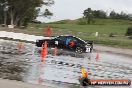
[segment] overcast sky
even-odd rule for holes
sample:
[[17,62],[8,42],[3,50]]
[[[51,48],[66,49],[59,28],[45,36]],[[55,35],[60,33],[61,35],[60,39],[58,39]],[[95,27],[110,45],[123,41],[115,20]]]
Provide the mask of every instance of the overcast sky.
[[95,9],[98,10],[103,10],[107,12],[109,12],[113,10],[117,11],[118,12],[124,11],[124,12],[128,13],[132,13],[132,0],[54,0],[55,2],[55,4],[49,7],[47,7],[43,6],[42,9],[42,10],[48,8],[52,13],[53,11],[54,16],[52,17],[50,18],[52,19],[48,19],[41,17],[36,18],[40,21],[45,22],[51,22],[60,20],[69,19],[75,19],[79,18],[83,16],[83,14],[82,14],[84,10],[90,7],[91,8],[95,10]]

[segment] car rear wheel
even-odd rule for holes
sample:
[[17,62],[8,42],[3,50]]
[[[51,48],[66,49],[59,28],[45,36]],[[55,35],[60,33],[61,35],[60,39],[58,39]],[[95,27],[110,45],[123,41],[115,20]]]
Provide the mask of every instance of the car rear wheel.
[[83,51],[84,50],[80,47],[77,47],[75,50],[75,52],[81,54]]

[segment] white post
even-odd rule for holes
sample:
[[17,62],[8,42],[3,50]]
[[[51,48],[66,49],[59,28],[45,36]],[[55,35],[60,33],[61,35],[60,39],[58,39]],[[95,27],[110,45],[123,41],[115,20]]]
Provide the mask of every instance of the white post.
[[96,32],[95,35],[95,37],[98,37],[98,32]]

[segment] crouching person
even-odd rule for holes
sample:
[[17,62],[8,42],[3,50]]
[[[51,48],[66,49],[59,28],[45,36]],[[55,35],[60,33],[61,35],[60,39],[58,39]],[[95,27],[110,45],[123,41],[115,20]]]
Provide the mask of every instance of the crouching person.
[[85,88],[90,85],[91,85],[91,82],[89,78],[88,77],[88,72],[85,72],[83,66],[82,68],[82,77],[79,78],[79,81],[81,85]]

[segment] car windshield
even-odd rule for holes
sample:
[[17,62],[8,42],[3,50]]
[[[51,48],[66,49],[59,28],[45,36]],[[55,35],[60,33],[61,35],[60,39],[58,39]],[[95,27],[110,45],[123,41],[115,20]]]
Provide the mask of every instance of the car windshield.
[[83,43],[85,42],[80,39],[73,36],[66,37],[71,40],[69,41],[75,41],[73,42],[80,43],[78,42]]
[[59,36],[54,39],[62,40],[66,40],[66,37],[64,36]]
[[69,39],[71,39],[73,41],[78,42],[80,40],[74,37],[69,37]]
[[78,40],[84,43],[88,43],[87,42],[77,37]]

